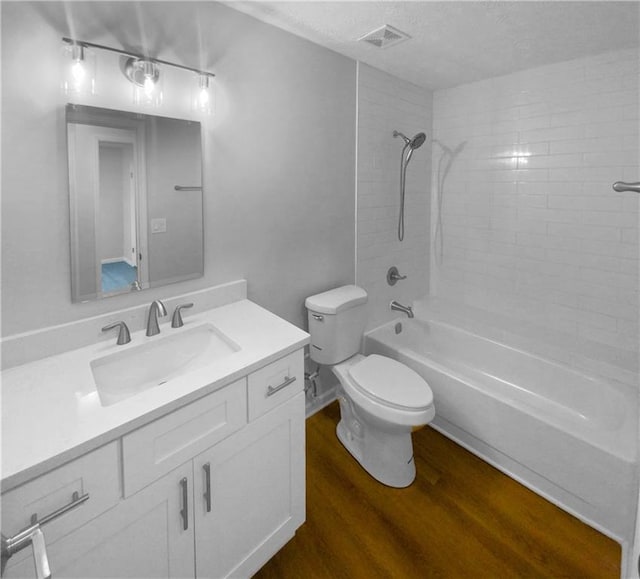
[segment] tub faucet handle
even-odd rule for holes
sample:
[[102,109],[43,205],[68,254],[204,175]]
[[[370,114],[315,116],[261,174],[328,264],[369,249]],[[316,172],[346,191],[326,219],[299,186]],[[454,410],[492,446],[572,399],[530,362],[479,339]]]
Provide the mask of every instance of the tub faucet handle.
[[405,275],[400,275],[400,274],[396,266],[391,266],[388,271],[386,276],[387,282],[390,286],[396,285],[397,281],[406,279],[408,277]]

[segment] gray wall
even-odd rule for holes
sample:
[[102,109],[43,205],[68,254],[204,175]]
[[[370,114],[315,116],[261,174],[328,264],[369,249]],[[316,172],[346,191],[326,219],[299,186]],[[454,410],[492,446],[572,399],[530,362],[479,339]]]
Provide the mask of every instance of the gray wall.
[[[304,326],[303,298],[313,293],[354,280],[355,62],[218,4],[182,2],[67,2],[2,2],[2,320],[4,336],[77,319],[240,278],[247,278],[250,298],[299,326]],[[65,35],[112,46],[149,52],[159,58],[210,69],[217,73],[217,116],[205,135],[204,167],[205,275],[202,279],[87,304],[70,303],[69,217],[63,95],[60,90],[60,37]],[[25,66],[36,83],[25,82]]]
[[[199,125],[180,120],[159,118],[148,124],[146,153],[147,167],[147,213],[140,218],[147,220],[149,281],[152,287],[171,279],[192,277],[203,269],[202,193],[198,191],[175,191],[173,186],[201,186],[202,165],[200,151],[201,138]],[[166,220],[166,232],[153,233],[152,220],[160,218]]]

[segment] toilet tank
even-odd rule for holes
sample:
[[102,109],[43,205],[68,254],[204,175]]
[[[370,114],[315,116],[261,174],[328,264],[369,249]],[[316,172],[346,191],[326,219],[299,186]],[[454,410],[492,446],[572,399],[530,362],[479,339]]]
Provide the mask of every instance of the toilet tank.
[[330,365],[337,364],[359,352],[366,321],[366,312],[367,292],[354,284],[333,289],[307,298],[304,304],[308,311],[308,327],[311,337],[310,356],[316,363]]

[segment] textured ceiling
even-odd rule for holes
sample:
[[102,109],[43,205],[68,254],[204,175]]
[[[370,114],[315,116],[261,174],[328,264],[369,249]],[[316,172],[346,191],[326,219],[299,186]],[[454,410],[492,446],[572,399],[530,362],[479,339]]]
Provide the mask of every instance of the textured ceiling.
[[[435,90],[552,63],[621,48],[638,47],[640,42],[640,1],[485,1],[465,2],[457,0],[441,1],[314,1],[259,1],[231,0],[223,3],[235,9],[350,57],[361,61],[418,85]],[[411,40],[383,49],[356,40],[386,23],[410,35]]]

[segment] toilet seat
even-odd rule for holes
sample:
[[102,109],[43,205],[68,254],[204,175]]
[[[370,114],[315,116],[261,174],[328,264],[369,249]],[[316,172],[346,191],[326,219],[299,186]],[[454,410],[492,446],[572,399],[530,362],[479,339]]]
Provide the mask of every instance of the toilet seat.
[[[360,374],[369,375],[373,368],[379,368],[381,364],[387,365],[387,371],[392,372],[396,377],[389,380],[382,380],[380,376],[371,379],[370,384],[380,385],[375,396],[368,388],[361,385],[364,381],[365,385],[368,380],[361,375],[359,385],[351,374],[351,369],[373,355],[366,357],[358,353],[351,358],[332,367],[333,372],[338,378],[342,388],[355,405],[370,415],[381,420],[390,427],[397,426],[419,426],[424,425],[432,421],[435,415],[435,408],[433,402],[433,395],[429,386],[420,376],[399,362],[383,356],[376,356],[383,359],[373,362],[373,366],[367,364],[362,367],[363,372],[355,372],[356,376]],[[383,399],[381,395],[385,388],[383,381],[390,388],[401,390],[397,376],[407,376],[405,370],[414,375],[410,379],[414,386],[419,383],[424,396],[417,399],[417,406],[406,399],[391,397],[391,400]],[[427,395],[432,402],[423,406],[427,401]],[[403,368],[397,372],[396,364]]]
[[348,369],[349,374],[353,381],[353,385],[367,395],[381,403],[400,410],[418,411],[424,410],[433,405],[433,393],[424,379],[414,371],[405,365],[388,357],[373,354],[365,357]]

